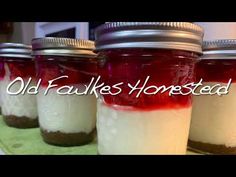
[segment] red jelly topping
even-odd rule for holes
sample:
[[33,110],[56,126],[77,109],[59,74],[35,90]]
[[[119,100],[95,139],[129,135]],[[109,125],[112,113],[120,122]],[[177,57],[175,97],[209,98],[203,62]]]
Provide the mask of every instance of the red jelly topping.
[[33,60],[32,59],[20,58],[13,58],[5,57],[0,59],[1,60],[5,62],[1,62],[0,67],[0,76],[2,79],[5,75],[4,63],[8,66],[10,73],[10,79],[13,80],[18,77],[24,78],[26,79],[30,77],[33,78],[35,78],[35,64]]
[[2,58],[0,58],[1,62],[0,60],[0,79],[3,79],[4,75],[5,76],[4,63],[2,60]]
[[217,82],[228,83],[228,82],[231,77],[232,81],[232,82],[236,82],[236,60],[228,59],[219,59],[221,60],[213,59],[205,59],[196,64],[196,68],[197,76],[197,80],[199,80],[202,78],[204,82]]
[[114,50],[107,50],[99,53],[99,57],[103,58],[99,64],[99,73],[103,82],[107,85],[111,86],[122,81],[125,83],[121,86],[122,92],[116,96],[106,95],[102,95],[103,99],[106,104],[116,105],[131,106],[137,109],[147,110],[158,109],[180,108],[192,106],[192,98],[191,94],[186,96],[176,95],[168,96],[169,92],[162,93],[158,93],[154,95],[149,95],[142,93],[139,98],[136,98],[137,91],[133,94],[129,95],[130,88],[126,85],[129,83],[133,85],[140,79],[143,83],[147,76],[150,76],[149,82],[146,86],[154,85],[157,86],[183,85],[195,81],[194,70],[195,63],[199,56],[195,53],[175,50],[139,49],[118,49]]
[[97,75],[97,61],[93,58],[78,58],[74,57],[52,56],[36,56],[36,60],[37,76],[38,79],[42,79],[41,86],[47,87],[48,85],[48,81],[55,79],[61,76],[67,75],[68,77],[69,78],[65,78],[54,81],[53,84],[57,84],[59,86],[58,87],[66,85],[83,84],[88,83],[90,82],[92,77],[96,77]]

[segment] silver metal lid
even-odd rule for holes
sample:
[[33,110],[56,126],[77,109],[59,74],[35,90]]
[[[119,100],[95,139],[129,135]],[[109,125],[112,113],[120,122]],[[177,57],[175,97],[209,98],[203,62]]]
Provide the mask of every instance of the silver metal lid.
[[95,49],[94,43],[93,41],[85,40],[74,39],[66,38],[59,38],[48,37],[44,38],[36,38],[32,40],[33,55],[46,55],[65,56],[80,56],[87,57],[85,56],[93,57],[97,55],[92,51]]
[[32,50],[31,46],[18,43],[0,43],[0,56],[2,57],[6,57],[23,58],[32,58],[31,54]]
[[236,39],[221,39],[223,40],[205,41],[203,43],[203,54],[202,59],[236,59]]
[[202,43],[204,31],[201,27],[195,24],[186,22],[110,22],[112,23],[107,23],[100,26],[95,30],[95,41],[96,51],[107,49],[122,48],[153,48],[172,49],[176,49],[202,53]]

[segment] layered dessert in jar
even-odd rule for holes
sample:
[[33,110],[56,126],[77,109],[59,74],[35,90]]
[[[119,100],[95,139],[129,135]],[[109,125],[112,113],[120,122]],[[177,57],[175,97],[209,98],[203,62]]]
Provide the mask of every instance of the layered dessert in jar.
[[199,26],[189,23],[164,23],[156,23],[117,22],[115,23],[108,23],[97,28],[95,33],[96,39],[95,44],[99,59],[99,65],[98,72],[101,76],[101,81],[113,88],[111,92],[118,91],[113,86],[118,83],[123,83],[120,87],[122,91],[118,95],[104,94],[100,93],[100,97],[97,103],[97,117],[98,151],[99,154],[185,154],[186,152],[192,108],[192,98],[191,94],[186,96],[180,95],[175,95],[169,96],[168,92],[149,95],[142,92],[137,99],[137,90],[130,94],[130,88],[127,84],[135,85],[140,80],[139,88],[143,86],[145,79],[149,76],[148,84],[146,82],[146,87],[154,85],[157,86],[183,85],[194,81],[194,66],[201,53],[201,47],[203,31]]
[[236,59],[236,40],[217,40],[215,41],[210,41],[204,42],[203,48],[204,54],[201,61],[198,63],[196,68],[197,80],[203,79],[203,86],[212,86],[219,84],[222,86],[227,86],[230,79],[232,79],[228,94],[220,96],[216,94],[212,95],[208,95],[194,96],[192,119],[189,138],[189,144],[190,148],[194,150],[199,151],[206,153],[225,154],[236,154],[236,127],[235,129],[236,121]]
[[[55,145],[62,146],[73,146],[86,144],[92,141],[95,135],[96,117],[96,99],[95,95],[88,94],[84,95],[70,94],[59,94],[58,89],[63,87],[66,89],[61,89],[61,92],[67,92],[69,87],[73,87],[73,90],[78,89],[78,93],[82,93],[88,85],[93,77],[96,78],[97,74],[97,63],[96,56],[93,52],[94,44],[92,41],[61,38],[41,38],[32,40],[33,54],[36,61],[37,73],[37,78],[42,80],[39,89],[39,93],[37,96],[39,118],[39,122],[42,136],[45,142]],[[49,89],[46,94],[50,81],[63,76],[67,76],[67,78],[58,79],[53,82],[54,87]]]
[[[35,65],[34,61],[31,56],[31,46],[26,45],[22,44],[10,43],[1,43],[0,46],[0,95],[2,111],[3,118],[7,125],[18,128],[33,128],[38,126],[38,118],[36,100],[36,96],[28,93],[26,90],[25,93],[21,92],[22,88],[26,86],[28,82],[28,87],[35,86]],[[10,84],[11,86],[8,91],[12,93],[12,94],[7,93],[7,89]],[[21,78],[21,81],[13,81],[18,78]],[[15,95],[14,93],[19,93]],[[28,81],[31,80],[31,82]]]

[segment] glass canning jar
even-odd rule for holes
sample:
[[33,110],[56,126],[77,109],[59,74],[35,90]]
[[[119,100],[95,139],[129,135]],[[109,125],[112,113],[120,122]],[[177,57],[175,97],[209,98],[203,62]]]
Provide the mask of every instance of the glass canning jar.
[[235,127],[236,121],[236,94],[235,96],[236,88],[236,40],[226,39],[228,40],[205,41],[203,47],[203,55],[201,60],[196,66],[196,72],[197,80],[203,79],[203,86],[213,86],[219,84],[222,86],[227,86],[230,79],[232,79],[228,94],[220,96],[216,94],[212,95],[208,95],[194,96],[193,103],[192,121],[191,124],[189,140],[189,145],[192,149],[206,153],[227,154],[236,154],[236,131]]
[[196,62],[201,54],[201,48],[203,32],[202,28],[194,24],[180,22],[176,23],[140,22],[116,22],[104,24],[96,29],[96,35],[95,45],[99,60],[99,73],[103,82],[107,85],[111,86],[117,83],[124,82],[121,86],[122,92],[117,95],[100,95],[97,105],[98,112],[97,114],[98,150],[99,154],[185,154],[186,152],[192,105],[192,96],[173,95],[169,97],[168,92],[149,95],[143,93],[137,98],[137,91],[129,95],[130,88],[128,84],[135,85],[139,79],[141,82],[140,87],[144,84],[144,80],[149,76],[149,80],[146,86],[158,86],[183,85],[194,81],[194,67]]
[[[37,75],[37,79],[41,79],[40,89],[37,97],[39,117],[39,122],[41,130],[41,133],[45,142],[56,145],[63,146],[72,146],[86,144],[92,141],[95,133],[96,117],[96,99],[94,95],[81,95],[79,96],[75,94],[69,95],[70,94],[62,95],[58,94],[57,89],[58,89],[64,86],[72,86],[79,89],[80,93],[90,81],[92,77],[96,77],[97,73],[97,63],[96,56],[93,52],[94,46],[94,42],[86,40],[82,40],[63,38],[40,38],[32,40],[33,54],[36,61]],[[45,92],[49,86],[49,82],[62,76],[68,76],[68,78],[58,79],[52,83],[58,85],[50,89],[45,96]]]
[[[35,86],[35,63],[31,55],[31,46],[26,45],[22,44],[12,43],[1,43],[0,46],[0,95],[1,101],[0,99],[2,110],[3,118],[7,125],[18,128],[32,128],[38,126],[38,119],[36,100],[36,96],[26,93],[22,94],[21,89],[22,86],[26,86],[26,85],[31,77],[31,81],[28,86]],[[10,95],[7,91],[8,85],[9,87],[12,82],[12,84],[10,88],[9,91],[16,94],[19,90],[19,94],[15,95]],[[14,82],[19,76],[23,82],[19,81]]]

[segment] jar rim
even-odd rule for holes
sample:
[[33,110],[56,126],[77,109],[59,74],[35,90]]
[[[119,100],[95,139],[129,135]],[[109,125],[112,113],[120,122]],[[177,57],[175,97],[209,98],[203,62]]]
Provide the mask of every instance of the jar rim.
[[202,42],[204,33],[203,28],[195,24],[186,22],[111,22],[102,25],[96,28],[95,33],[95,43],[96,51],[107,49],[121,48],[157,48],[176,49],[202,53]]
[[64,56],[80,56],[78,55],[84,56],[88,55],[89,56],[96,56],[96,54],[92,51],[95,49],[94,42],[89,40],[75,39],[69,38],[49,37],[46,37],[42,38],[36,38],[32,39],[32,46],[33,50],[32,55],[59,55]]
[[236,39],[221,39],[219,40],[204,41],[203,43],[203,54],[202,59],[236,59]]
[[21,43],[0,43],[0,57],[5,57],[22,58],[32,58],[31,54],[32,50],[32,47],[30,45],[26,45]]

